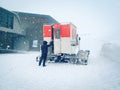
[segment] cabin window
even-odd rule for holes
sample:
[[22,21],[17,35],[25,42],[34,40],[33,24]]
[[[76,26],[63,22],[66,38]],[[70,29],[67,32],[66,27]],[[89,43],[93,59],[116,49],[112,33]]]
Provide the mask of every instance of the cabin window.
[[60,29],[58,27],[56,30],[56,39],[60,39]]

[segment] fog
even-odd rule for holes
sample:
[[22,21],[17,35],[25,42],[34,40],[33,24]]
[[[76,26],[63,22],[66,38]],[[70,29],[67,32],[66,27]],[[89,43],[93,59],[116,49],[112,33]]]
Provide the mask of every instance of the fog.
[[7,9],[11,11],[17,11],[33,13],[40,14],[44,14],[52,16],[55,19],[61,23],[64,22],[72,22],[77,27],[78,33],[81,38],[80,47],[82,49],[87,49],[91,50],[91,54],[95,55],[99,53],[104,44],[109,43],[115,43],[119,45],[120,38],[119,33],[120,35],[119,29],[120,31],[120,0],[72,0],[68,1],[62,0],[56,1],[58,0],[19,0],[21,1],[15,0],[0,0],[0,6]]

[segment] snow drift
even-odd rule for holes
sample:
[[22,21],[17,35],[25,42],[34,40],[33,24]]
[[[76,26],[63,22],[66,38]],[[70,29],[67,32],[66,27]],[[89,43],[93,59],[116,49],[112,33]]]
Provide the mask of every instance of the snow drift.
[[119,62],[120,62],[120,53],[119,55],[120,49],[120,45],[116,43],[105,43],[102,47],[101,51],[101,55],[104,56],[104,57],[109,59],[112,60]]

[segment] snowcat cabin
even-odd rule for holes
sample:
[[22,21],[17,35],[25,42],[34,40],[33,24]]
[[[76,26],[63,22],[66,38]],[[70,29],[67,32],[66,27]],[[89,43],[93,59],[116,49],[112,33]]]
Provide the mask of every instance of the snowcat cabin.
[[[59,33],[60,31],[60,38],[59,39],[57,38],[54,39],[54,52],[55,54],[59,53],[72,54],[76,54],[78,52],[77,48],[78,50],[78,46],[77,41],[78,41],[76,37],[77,37],[77,32],[76,34],[77,30],[76,26],[71,23],[66,23],[68,24],[60,24],[59,28],[56,29],[56,25],[55,27],[54,31],[55,29],[55,31],[60,29]],[[56,31],[55,35],[58,34]]]
[[43,28],[44,32],[43,30],[44,41],[45,40],[48,42],[50,42],[52,39],[54,47],[53,49],[53,53],[56,54],[62,53],[69,54],[76,54],[78,51],[78,47],[79,47],[78,43],[78,39],[77,35],[78,36],[76,32],[77,32],[76,26],[70,23],[66,24],[60,24],[48,25],[44,25]]

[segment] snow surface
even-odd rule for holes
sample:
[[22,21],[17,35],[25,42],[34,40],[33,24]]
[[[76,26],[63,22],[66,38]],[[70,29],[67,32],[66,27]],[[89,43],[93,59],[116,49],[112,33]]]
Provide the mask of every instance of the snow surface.
[[[109,47],[110,48],[103,49],[101,50],[101,54],[95,57],[94,57],[91,55],[90,54],[88,65],[78,65],[67,63],[55,63],[49,62],[45,63],[48,65],[46,67],[38,66],[38,62],[36,62],[35,57],[40,53],[36,52],[32,52],[16,54],[0,54],[0,90],[120,90],[120,64],[119,60],[113,60],[113,55],[112,58],[108,56],[112,54],[112,52],[108,52],[108,51],[112,49]],[[113,45],[112,48],[117,48],[117,47]],[[118,59],[116,55],[114,58],[114,59]],[[107,48],[109,46],[108,44]],[[105,46],[102,47],[105,48]],[[120,49],[115,49],[118,50]]]

